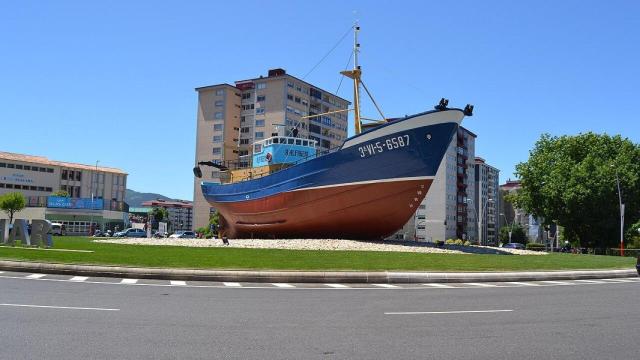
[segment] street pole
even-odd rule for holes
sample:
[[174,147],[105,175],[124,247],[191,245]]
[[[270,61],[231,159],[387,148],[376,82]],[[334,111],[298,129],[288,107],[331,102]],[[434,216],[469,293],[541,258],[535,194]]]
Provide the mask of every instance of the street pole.
[[616,179],[619,198],[620,218],[620,256],[624,256],[624,240],[623,236],[624,230],[624,210],[625,206],[622,202],[620,186],[619,178],[617,170],[616,171]]
[[[93,181],[92,180],[90,185],[91,197],[91,205],[89,235],[91,235],[95,234],[95,229],[92,233],[93,221],[93,213],[95,207],[94,202]],[[95,167],[96,185],[96,191],[97,193],[98,175],[98,166],[99,160],[97,160],[96,163]]]

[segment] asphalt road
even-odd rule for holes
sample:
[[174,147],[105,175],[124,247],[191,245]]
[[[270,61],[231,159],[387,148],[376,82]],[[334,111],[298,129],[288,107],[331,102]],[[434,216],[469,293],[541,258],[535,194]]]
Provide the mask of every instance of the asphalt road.
[[428,289],[251,289],[113,285],[0,278],[0,359],[518,359],[639,359],[640,347],[637,341],[640,329],[640,282],[575,286],[486,288]]

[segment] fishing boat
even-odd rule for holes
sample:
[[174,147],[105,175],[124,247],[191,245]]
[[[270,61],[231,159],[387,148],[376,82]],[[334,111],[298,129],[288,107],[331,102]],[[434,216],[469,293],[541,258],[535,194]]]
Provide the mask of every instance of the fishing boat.
[[283,136],[276,136],[253,143],[252,164],[250,168],[232,171],[227,165],[213,161],[201,162],[194,168],[194,174],[202,176],[198,165],[207,165],[232,173],[227,183],[201,182],[202,191],[209,204],[218,211],[223,234],[231,238],[298,238],[321,239],[383,239],[401,228],[412,216],[428,192],[447,149],[463,118],[472,115],[473,105],[467,105],[464,109],[448,108],[448,100],[442,98],[433,110],[393,119],[383,117],[382,121],[363,123],[360,114],[360,88],[364,88],[382,116],[380,109],[362,81],[362,71],[357,59],[359,45],[357,39],[359,27],[355,26],[354,39],[354,68],[340,73],[354,80],[354,107],[344,111],[353,111],[355,135],[346,139],[342,145],[331,151],[318,151],[314,140]]

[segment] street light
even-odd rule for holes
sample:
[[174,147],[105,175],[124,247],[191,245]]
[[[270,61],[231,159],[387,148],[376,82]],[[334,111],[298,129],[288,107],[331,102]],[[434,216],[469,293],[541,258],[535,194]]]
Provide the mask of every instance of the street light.
[[[513,242],[512,241],[513,224],[515,220],[515,218],[511,223],[509,227],[510,227],[510,229],[508,233],[509,237],[509,243]],[[500,215],[504,217],[506,223],[509,225],[508,219],[507,219],[505,214],[504,213],[500,213]]]
[[[95,234],[95,229],[92,234],[93,220],[93,213],[95,209],[94,200],[93,185],[93,181],[91,181],[90,187],[91,197],[90,224],[89,231],[89,235],[93,235],[94,232]],[[96,192],[97,194],[98,182],[98,166],[99,160],[97,160],[96,163],[95,167],[96,185]]]
[[620,252],[621,256],[624,256],[624,240],[623,236],[624,230],[624,214],[625,204],[622,203],[621,192],[620,187],[620,183],[617,169],[615,169],[614,164],[611,164],[611,168],[613,168],[616,172],[616,176],[617,188],[619,197],[620,219]]
[[[488,197],[486,202],[484,203],[483,207],[480,212],[479,214],[476,207],[474,204],[474,209],[476,214],[477,220],[477,236],[478,244],[482,246],[481,238],[480,240],[481,222],[481,217],[478,215],[483,215],[484,213],[483,219],[485,215],[486,217],[486,211],[487,205],[489,202],[493,202],[493,198]],[[470,203],[474,203],[472,199],[467,199],[467,203],[472,202]],[[486,243],[486,239],[484,239],[485,241]]]

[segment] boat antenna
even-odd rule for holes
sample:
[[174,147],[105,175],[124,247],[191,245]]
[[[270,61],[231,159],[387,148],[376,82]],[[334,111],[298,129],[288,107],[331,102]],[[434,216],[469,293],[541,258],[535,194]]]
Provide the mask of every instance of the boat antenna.
[[358,35],[361,28],[356,20],[354,27],[354,50],[353,54],[354,60],[354,66],[353,70],[346,70],[341,72],[341,74],[350,78],[354,80],[354,126],[355,134],[360,134],[362,129],[361,123],[360,112],[360,96],[359,91],[361,79],[361,70],[358,64],[358,57],[359,49],[360,45],[358,41]]

